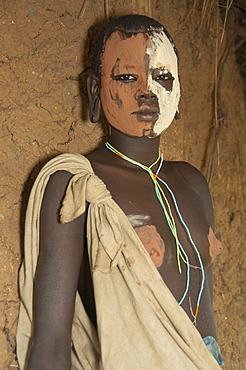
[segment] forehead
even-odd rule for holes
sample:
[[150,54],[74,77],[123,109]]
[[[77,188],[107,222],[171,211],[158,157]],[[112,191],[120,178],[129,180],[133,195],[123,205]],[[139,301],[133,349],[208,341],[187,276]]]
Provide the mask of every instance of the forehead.
[[116,65],[123,67],[130,67],[139,66],[144,63],[146,65],[146,55],[151,61],[151,67],[153,68],[164,67],[171,70],[171,65],[177,61],[177,57],[171,44],[164,32],[160,33],[153,33],[150,35],[146,33],[141,33],[133,34],[128,38],[122,31],[114,31],[106,42],[104,52],[101,58],[102,64],[102,73]]
[[150,67],[159,68],[157,67],[165,68],[168,70],[173,71],[177,69],[177,56],[171,43],[163,31],[162,33],[155,33],[151,34],[150,38],[151,42],[149,46],[147,46],[146,51],[150,58]]
[[142,33],[134,34],[128,37],[123,33],[119,31],[114,31],[106,42],[105,47],[103,54],[101,58],[102,62],[102,70],[109,68],[117,62],[117,64],[124,65],[129,67],[134,64],[140,64],[146,54],[147,47],[150,46],[151,42],[150,37],[146,34]]

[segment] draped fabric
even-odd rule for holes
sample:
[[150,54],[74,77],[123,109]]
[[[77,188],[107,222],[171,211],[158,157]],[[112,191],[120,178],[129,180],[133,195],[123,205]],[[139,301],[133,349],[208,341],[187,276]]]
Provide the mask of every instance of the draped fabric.
[[62,223],[69,222],[86,211],[86,202],[89,202],[87,222],[87,242],[95,296],[97,320],[97,330],[92,326],[77,292],[73,322],[71,347],[72,357],[72,369],[114,370],[185,369],[218,369],[219,366],[205,346],[199,333],[165,284],[144,247],[121,208],[115,203],[105,185],[94,173],[89,161],[79,154],[63,154],[48,162],[41,171],[32,189],[27,209],[25,229],[25,255],[20,272],[19,280],[21,301],[17,335],[17,353],[20,369],[25,369],[25,362],[33,326],[33,284],[39,253],[39,218],[43,195],[50,176],[56,171],[65,170],[74,175],[69,182],[60,213]]

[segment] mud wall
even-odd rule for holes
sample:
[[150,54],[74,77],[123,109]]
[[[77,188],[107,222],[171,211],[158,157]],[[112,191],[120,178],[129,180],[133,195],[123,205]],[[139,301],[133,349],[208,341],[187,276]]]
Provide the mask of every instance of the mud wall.
[[[203,2],[186,0],[162,1],[88,1],[83,9],[81,0],[21,0],[1,0],[0,27],[0,116],[1,122],[0,149],[0,228],[0,369],[18,368],[15,358],[15,335],[18,311],[17,273],[22,259],[24,216],[29,192],[36,176],[42,166],[51,158],[62,152],[78,152],[83,154],[96,147],[107,134],[105,122],[93,126],[88,119],[88,103],[85,87],[85,80],[90,70],[90,58],[92,41],[97,28],[93,25],[102,23],[107,15],[113,16],[130,13],[149,14],[164,24],[171,33],[179,50],[182,97],[180,105],[181,119],[175,122],[162,136],[162,145],[167,159],[188,161],[204,172],[211,173],[210,184],[215,210],[216,232],[224,244],[224,251],[215,263],[215,298],[214,306],[218,330],[218,336],[226,363],[225,369],[243,369],[243,272],[245,257],[243,248],[245,241],[245,178],[245,154],[244,101],[242,85],[232,51],[228,55],[223,66],[222,80],[218,83],[217,65],[230,39],[232,32],[228,32],[222,43],[218,43],[217,30],[222,29],[215,1],[208,1],[206,9],[202,7]],[[221,95],[214,94],[216,85]],[[220,96],[221,100],[215,100],[215,96]],[[218,110],[220,116],[215,120]]]

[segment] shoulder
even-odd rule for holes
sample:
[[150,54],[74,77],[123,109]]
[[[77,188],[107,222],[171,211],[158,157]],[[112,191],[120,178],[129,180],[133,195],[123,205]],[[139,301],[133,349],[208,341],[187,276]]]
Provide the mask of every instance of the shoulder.
[[204,176],[199,170],[189,163],[182,161],[178,162],[172,162],[173,164],[173,169],[177,174],[179,176],[193,188],[197,191],[201,190],[208,190],[208,185],[206,180]]
[[66,170],[57,170],[50,176],[46,189],[49,188],[57,189],[58,190],[60,188],[66,188],[70,180],[73,176],[74,175],[70,172]]
[[[74,153],[65,153],[57,156],[51,159],[44,165],[39,174],[37,180],[39,181],[40,179],[49,178],[57,172],[67,172],[73,174],[84,173],[82,172],[90,173],[92,172],[92,168],[89,160],[84,156],[80,154]],[[55,177],[57,176],[52,176]]]
[[209,188],[205,177],[199,170],[189,163],[180,161],[181,162],[168,162],[172,169],[173,174],[185,184],[193,191],[198,195],[205,209],[206,215],[210,225],[213,227],[214,221],[212,202]]
[[86,201],[82,194],[80,198],[81,202],[80,213],[77,209],[73,198],[74,192],[74,188],[71,192],[71,181],[73,181],[74,174],[68,171],[64,170],[58,170],[51,175],[45,189],[44,195],[42,200],[41,209],[41,224],[45,225],[45,233],[52,224],[52,232],[53,234],[59,225],[64,224],[69,224],[70,229],[73,230],[73,225],[80,227],[80,219],[84,224],[84,218],[78,217],[83,215],[86,209]]
[[189,163],[182,161],[167,161],[166,164],[168,172],[173,176],[178,177],[184,183],[185,183],[191,187],[198,191],[199,189],[201,190],[208,189],[208,185],[206,180],[202,173],[195,167]]
[[58,217],[67,188],[70,181],[73,176],[69,171],[61,170],[57,170],[50,176],[46,186],[42,202],[41,213],[41,217],[44,216],[46,218],[48,214],[49,216],[54,213],[54,216]]
[[46,190],[53,189],[54,191],[58,191],[67,187],[69,181],[73,176],[78,174],[84,176],[82,175],[87,175],[93,172],[90,162],[86,157],[80,154],[74,153],[65,153],[57,156],[47,162],[38,175],[37,182],[41,182],[43,181],[47,183]]

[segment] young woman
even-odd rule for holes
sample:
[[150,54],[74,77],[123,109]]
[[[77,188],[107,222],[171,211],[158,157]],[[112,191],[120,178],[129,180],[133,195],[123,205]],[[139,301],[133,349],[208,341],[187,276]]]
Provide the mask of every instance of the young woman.
[[[136,15],[120,17],[110,22],[101,32],[96,43],[93,64],[94,73],[88,80],[91,121],[98,122],[101,107],[111,127],[110,139],[104,146],[86,156],[64,154],[49,162],[41,172],[33,188],[27,215],[25,261],[20,274],[21,308],[18,330],[18,355],[21,368],[36,369],[158,369],[216,369],[222,361],[218,345],[212,307],[212,261],[222,248],[214,233],[213,211],[208,187],[202,174],[188,163],[165,161],[159,147],[160,135],[178,115],[178,106],[180,94],[177,51],[169,35],[162,25],[150,18]],[[217,360],[207,351],[206,344]]]

